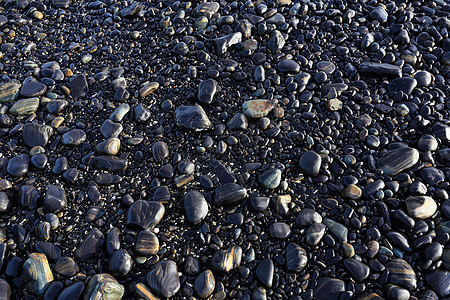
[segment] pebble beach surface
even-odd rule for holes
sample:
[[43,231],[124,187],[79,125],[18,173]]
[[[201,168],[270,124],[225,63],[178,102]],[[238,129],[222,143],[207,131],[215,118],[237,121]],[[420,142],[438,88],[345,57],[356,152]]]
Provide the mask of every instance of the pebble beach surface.
[[422,300],[449,299],[450,291],[450,6],[445,0],[353,0],[159,1],[0,0],[0,299],[92,300],[107,299],[213,299]]

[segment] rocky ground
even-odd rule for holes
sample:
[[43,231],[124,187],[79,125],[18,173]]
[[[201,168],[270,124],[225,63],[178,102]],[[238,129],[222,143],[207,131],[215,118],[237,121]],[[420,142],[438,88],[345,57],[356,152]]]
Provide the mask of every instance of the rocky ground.
[[0,299],[321,299],[448,299],[450,295],[450,99],[450,5],[443,0],[407,1],[318,0],[232,1],[204,2],[158,1],[0,0]]

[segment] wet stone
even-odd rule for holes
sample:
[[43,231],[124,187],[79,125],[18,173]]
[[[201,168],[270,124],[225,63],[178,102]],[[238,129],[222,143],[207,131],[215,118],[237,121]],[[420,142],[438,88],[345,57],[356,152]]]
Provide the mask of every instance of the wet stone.
[[20,83],[13,81],[10,82],[1,84],[0,85],[0,103],[9,102],[16,100],[18,98],[21,85]]
[[154,160],[160,161],[167,157],[169,154],[169,150],[167,144],[164,142],[157,142],[153,144],[152,149],[153,157],[156,159]]
[[75,253],[76,258],[82,261],[86,261],[93,257],[101,248],[103,244],[105,239],[103,234],[98,228],[94,228],[84,237],[83,241],[77,249]]
[[163,297],[170,297],[174,295],[180,288],[180,281],[177,266],[175,262],[169,260],[167,261],[159,262],[152,271],[149,272],[147,276],[147,282],[152,290],[156,293]]
[[23,84],[20,90],[20,95],[27,98],[36,97],[41,96],[45,94],[47,90],[47,86],[45,84],[35,81],[30,81],[24,84]]
[[271,52],[274,53],[278,52],[279,51],[284,47],[285,43],[286,42],[284,37],[280,31],[276,30],[275,29],[274,33],[268,43],[268,47]]
[[100,143],[96,146],[97,151],[101,154],[108,155],[115,155],[119,152],[120,148],[120,140],[117,138],[110,138]]
[[308,245],[313,246],[319,244],[323,237],[325,233],[326,227],[324,224],[320,223],[313,223],[308,229],[306,233],[306,241]]
[[370,12],[370,17],[380,22],[380,23],[384,23],[387,22],[388,18],[388,14],[384,8],[380,6],[378,6]]
[[419,158],[419,153],[416,149],[408,147],[397,148],[397,149],[386,152],[378,161],[378,165],[386,174],[391,175],[395,175],[413,166],[418,162]]
[[142,98],[147,96],[151,94],[159,88],[159,83],[157,82],[152,82],[145,84],[139,91],[139,93]]
[[194,288],[195,292],[199,297],[204,299],[209,297],[213,292],[215,288],[215,278],[213,272],[207,269],[198,275],[195,280],[194,284]]
[[197,224],[201,222],[205,218],[208,213],[208,205],[203,195],[198,191],[194,190],[187,193],[184,200],[184,205],[186,218],[189,222],[193,224]]
[[124,286],[118,283],[116,279],[108,274],[105,273],[101,274],[95,274],[90,280],[87,286],[84,298],[88,300],[101,299],[120,300],[123,296],[125,291]]
[[418,144],[419,149],[423,151],[435,151],[438,147],[438,142],[436,139],[436,138],[429,134],[426,134],[420,138]]
[[425,276],[425,280],[440,297],[446,297],[450,295],[450,271],[438,270],[433,272],[426,275]]
[[49,266],[48,261],[45,255],[40,253],[31,253],[28,258],[25,262],[23,266],[23,275],[25,279],[25,284],[27,291],[37,296],[41,296],[44,292],[49,283],[53,281],[54,278]]
[[30,98],[28,99],[23,99],[19,100],[13,105],[9,111],[12,114],[16,116],[26,116],[36,112],[39,106],[39,98]]
[[119,278],[125,277],[131,270],[133,261],[132,258],[128,252],[124,249],[119,249],[114,252],[108,265],[108,269],[111,274],[112,275]]
[[290,59],[286,59],[278,63],[277,67],[280,72],[287,73],[295,74],[300,72],[300,65],[296,62]]
[[320,170],[322,159],[318,154],[312,151],[308,151],[304,153],[303,153],[299,161],[299,166],[302,173],[308,176],[317,176]]
[[358,281],[360,282],[364,280],[369,276],[370,272],[370,270],[368,266],[362,263],[355,259],[349,258],[351,259],[345,259],[344,262],[345,267],[346,267],[352,276],[354,278]]
[[406,207],[409,215],[414,218],[425,219],[429,218],[429,217],[433,216],[437,209],[437,205],[435,201],[431,197],[427,196],[414,196],[412,197],[408,197],[405,201]]
[[222,55],[228,52],[229,48],[234,45],[241,42],[242,40],[242,33],[238,32],[234,33],[231,33],[225,36],[218,38],[212,40],[213,46],[214,44],[216,54],[218,55]]
[[423,180],[428,184],[431,186],[437,186],[437,185],[445,180],[445,176],[443,172],[440,170],[436,168],[432,167],[427,167],[429,168],[424,168],[420,171],[420,175]]
[[216,188],[215,193],[215,205],[219,206],[224,205],[232,205],[247,197],[247,190],[241,186],[237,184],[233,183],[227,183],[225,184],[220,186]]
[[255,211],[263,211],[267,209],[269,205],[270,199],[269,197],[253,197],[250,199],[250,203],[252,207]]
[[385,288],[386,291],[387,289],[387,294],[390,300],[391,299],[404,300],[408,300],[410,299],[410,295],[409,291],[400,287],[396,285],[388,284]]
[[140,103],[134,107],[134,116],[135,120],[139,123],[144,123],[151,117],[151,113],[149,109],[142,104]]
[[154,229],[156,225],[160,222],[165,212],[165,208],[160,202],[139,200],[134,202],[128,211],[127,222],[127,226],[135,226],[142,229],[146,230],[150,230]]
[[228,273],[233,269],[239,267],[241,262],[242,256],[242,251],[241,247],[237,246],[233,246],[223,250],[219,250],[214,253],[211,264],[214,269],[220,272]]
[[198,101],[203,104],[208,104],[212,103],[215,94],[217,90],[217,82],[214,80],[210,78],[201,82],[198,87]]
[[86,75],[81,74],[76,76],[71,79],[70,84],[72,95],[72,96],[75,100],[79,100],[79,99],[84,97],[88,94],[89,90],[89,88],[87,80],[85,76]]
[[77,264],[72,258],[68,257],[62,257],[57,260],[57,261],[54,266],[54,271],[59,274],[65,276],[74,276],[79,270],[79,268]]
[[264,260],[256,267],[256,276],[261,283],[269,289],[272,285],[273,281],[274,269],[274,265],[273,261],[269,258],[268,258]]
[[331,219],[325,218],[323,222],[328,228],[331,231],[337,236],[340,241],[340,242],[344,243],[347,242],[347,238],[348,230],[345,226]]
[[306,251],[296,243],[290,243],[286,248],[286,267],[288,271],[293,272],[297,272],[302,270],[306,265],[308,261],[308,259]]
[[417,281],[415,272],[409,264],[404,260],[399,258],[395,258],[386,264],[386,267],[389,271],[389,281],[393,284],[398,285],[407,289],[415,289],[417,285]]
[[63,188],[60,187],[55,185],[52,185],[48,187],[44,200],[45,204],[44,209],[47,212],[55,213],[60,211],[65,207],[67,203],[66,194]]
[[88,222],[92,222],[100,218],[106,213],[106,209],[102,207],[98,206],[90,206],[85,219]]
[[150,289],[143,284],[141,283],[137,283],[134,287],[134,294],[141,299],[148,300],[155,300],[159,299],[150,291]]
[[317,280],[317,285],[314,289],[314,298],[318,300],[338,300],[341,293],[345,291],[345,284],[342,280],[331,278],[324,277]]
[[210,128],[212,124],[205,112],[200,106],[180,106],[175,110],[177,124],[191,130],[198,131],[204,130]]
[[105,173],[104,173],[97,175],[95,178],[96,183],[97,183],[100,185],[113,185],[122,182],[122,176],[117,175],[113,174]]
[[283,222],[277,222],[270,225],[269,231],[272,237],[278,238],[279,239],[283,239],[288,237],[291,233],[291,229],[289,225]]
[[389,85],[388,86],[389,91],[394,92],[399,92],[401,91],[408,95],[411,94],[417,85],[417,81],[413,78],[408,77],[404,77],[402,78],[397,78],[391,81]]
[[9,300],[11,295],[11,288],[8,282],[4,279],[0,279],[0,298],[5,300]]
[[271,169],[273,170],[268,170],[261,174],[258,178],[259,182],[267,189],[274,189],[278,187],[281,181],[281,170],[277,169]]
[[306,226],[310,225],[314,223],[322,223],[322,217],[317,212],[312,209],[308,208],[303,208],[300,212],[296,218],[296,223],[300,226]]
[[401,68],[398,66],[385,63],[364,62],[359,66],[359,70],[362,75],[369,77],[375,77],[380,78],[384,77],[393,78],[397,78],[401,77]]
[[53,129],[50,126],[36,123],[28,123],[24,125],[22,137],[25,144],[30,147],[41,146],[45,146],[48,142],[53,133]]
[[100,129],[101,134],[106,138],[116,138],[119,136],[123,129],[122,125],[118,123],[114,123],[114,122],[108,119],[106,119],[103,123]]
[[16,177],[20,177],[24,175],[28,172],[28,165],[30,160],[29,156],[23,154],[13,157],[8,163],[7,168],[7,172],[12,176]]
[[278,101],[276,100],[268,100],[258,99],[256,100],[249,100],[243,103],[242,108],[243,113],[247,116],[251,117],[252,118],[261,118],[267,116],[270,112],[274,108]]
[[334,63],[327,61],[321,61],[316,64],[318,71],[322,71],[328,74],[332,74],[335,71],[336,67]]
[[139,255],[149,256],[150,255],[155,255],[159,250],[159,241],[156,235],[152,232],[147,230],[144,230],[139,232],[134,249],[135,253]]
[[417,86],[420,87],[428,87],[432,82],[433,78],[431,74],[427,71],[418,71],[414,76],[414,78],[417,82]]
[[79,129],[75,129],[63,134],[61,141],[64,145],[71,146],[76,146],[82,144],[86,139],[86,134],[83,130]]

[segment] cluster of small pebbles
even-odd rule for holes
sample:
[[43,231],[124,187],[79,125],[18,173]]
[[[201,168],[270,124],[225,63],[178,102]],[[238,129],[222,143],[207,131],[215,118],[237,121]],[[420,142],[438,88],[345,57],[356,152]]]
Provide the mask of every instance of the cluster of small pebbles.
[[350,299],[429,300],[450,298],[450,5],[446,0],[242,0],[185,1],[181,0],[0,0],[0,299],[92,300],[107,299],[295,299],[342,300]]

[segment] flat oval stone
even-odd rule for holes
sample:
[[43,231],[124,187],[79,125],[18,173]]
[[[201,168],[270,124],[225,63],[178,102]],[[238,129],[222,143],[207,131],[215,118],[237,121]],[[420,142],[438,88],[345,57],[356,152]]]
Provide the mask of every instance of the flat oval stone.
[[378,161],[378,165],[386,174],[391,175],[396,175],[401,172],[413,166],[418,162],[419,158],[419,153],[416,149],[408,147],[402,147],[386,152]]
[[425,219],[429,218],[429,217],[433,216],[437,209],[437,205],[435,201],[431,197],[427,196],[414,196],[412,197],[408,197],[405,201],[406,207],[409,215],[414,218]]
[[101,248],[103,244],[105,239],[103,234],[98,228],[94,228],[84,237],[83,241],[76,251],[74,256],[81,261],[86,261],[93,257]]
[[53,130],[51,126],[35,123],[26,123],[23,128],[22,136],[25,144],[30,147],[40,146],[44,147],[48,142],[53,133]]
[[61,140],[64,145],[73,146],[79,145],[83,143],[86,139],[86,134],[83,130],[79,129],[75,129],[63,134],[63,135]]
[[176,121],[178,125],[195,131],[199,131],[204,130],[210,128],[212,124],[202,107],[195,105],[197,106],[181,106],[177,108],[175,112],[176,116]]
[[220,186],[216,188],[215,193],[215,204],[219,206],[224,205],[231,205],[247,197],[247,190],[241,186],[237,184],[233,183],[227,183],[225,184]]
[[58,259],[58,260],[55,264],[54,268],[55,272],[61,275],[66,276],[74,276],[79,270],[79,268],[77,264],[72,258],[68,257],[62,257]]
[[314,223],[322,223],[322,217],[317,212],[312,209],[308,208],[303,208],[300,212],[296,218],[296,223],[300,226],[306,226],[310,225]]
[[119,152],[120,148],[120,140],[117,138],[110,138],[100,143],[96,146],[97,151],[101,154],[108,155],[115,155]]
[[278,63],[277,67],[280,72],[287,73],[299,73],[300,71],[300,65],[296,62],[290,59],[285,59]]
[[35,245],[37,252],[44,254],[49,260],[53,262],[60,258],[61,256],[61,249],[49,242],[37,242]]
[[388,86],[389,91],[394,92],[399,92],[401,91],[408,95],[410,95],[417,85],[417,80],[413,78],[409,77],[403,77],[401,78],[397,78],[393,80],[392,80]]
[[328,74],[332,74],[335,71],[336,67],[334,63],[327,61],[321,61],[316,64],[318,71],[322,71]]
[[138,200],[131,206],[128,212],[127,223],[128,226],[134,226],[146,230],[153,230],[156,226],[161,220],[164,215],[165,211],[164,207],[161,203],[153,201]]
[[28,98],[40,96],[45,94],[47,90],[47,86],[45,84],[35,81],[29,81],[22,86],[20,90],[20,94],[24,97]]
[[108,266],[109,272],[114,276],[120,278],[124,277],[131,271],[133,262],[132,258],[128,252],[124,249],[119,249],[114,252],[114,253],[111,258]]
[[273,262],[270,258],[266,258],[256,267],[256,271],[255,271],[257,279],[265,286],[268,288],[271,288],[273,281],[274,270],[274,266]]
[[6,300],[10,300],[11,292],[11,288],[8,282],[4,279],[0,279],[0,298]]
[[271,100],[257,99],[255,100],[249,100],[243,103],[242,108],[243,113],[247,116],[251,117],[252,118],[261,118],[267,116],[270,112],[275,107],[278,102],[277,100]]
[[340,300],[340,294],[345,291],[345,283],[339,279],[323,277],[318,279],[317,285],[314,289],[314,298],[318,300]]
[[417,280],[416,275],[412,267],[404,260],[399,258],[395,258],[386,264],[386,267],[389,271],[389,281],[393,284],[398,285],[407,289],[415,289],[417,286]]
[[45,255],[41,253],[31,253],[28,258],[25,262],[23,266],[23,276],[25,280],[25,286],[28,292],[32,293],[34,295],[39,296],[43,295],[44,292],[49,283],[53,281],[54,278],[49,266],[48,261]]
[[317,176],[320,170],[322,159],[318,154],[312,151],[308,151],[304,153],[303,153],[299,161],[299,166],[302,173],[308,176]]
[[213,292],[215,288],[215,278],[212,271],[211,271],[207,269],[198,275],[195,280],[194,285],[194,289],[196,294],[201,298],[205,299],[209,297]]
[[187,221],[193,224],[197,224],[203,220],[208,213],[208,205],[203,195],[198,191],[194,190],[187,193],[184,200],[185,213]]
[[27,99],[23,99],[19,100],[15,103],[14,104],[9,111],[12,114],[18,116],[26,116],[36,112],[39,106],[39,98],[31,98]]
[[215,95],[217,88],[217,82],[210,78],[208,79],[203,81],[199,84],[198,91],[198,101],[203,104],[208,104],[212,103],[214,95]]
[[297,244],[292,242],[286,247],[286,266],[288,271],[291,272],[297,272],[302,270],[306,265],[308,261],[307,254],[305,250]]
[[162,166],[161,167],[158,171],[158,173],[161,177],[166,178],[172,178],[174,175],[174,169],[172,165],[168,164]]
[[427,151],[434,151],[439,147],[438,142],[435,137],[429,134],[425,134],[419,139],[418,146],[420,150]]
[[388,19],[388,14],[384,8],[380,6],[379,6],[375,8],[370,12],[370,17],[380,22],[381,23],[385,23]]
[[22,154],[17,156],[16,156],[9,161],[7,167],[7,172],[12,176],[16,177],[20,177],[24,175],[28,172],[28,165],[30,160],[29,156],[25,155],[26,154]]
[[104,273],[100,274],[95,274],[90,280],[87,287],[84,298],[85,299],[93,300],[94,299],[104,299],[119,300],[123,297],[125,290],[123,286],[117,282],[115,278],[108,274]]
[[170,297],[174,295],[180,288],[180,281],[177,266],[175,262],[169,260],[167,261],[159,262],[152,271],[148,273],[147,277],[147,281],[150,287],[153,291],[161,296],[166,297]]
[[219,250],[214,253],[211,264],[214,269],[221,272],[227,273],[233,269],[239,267],[241,262],[242,256],[242,251],[241,247],[237,246],[233,246],[223,250]]
[[426,71],[419,71],[414,75],[414,79],[418,80],[417,81],[417,86],[420,87],[425,87],[429,86],[432,82],[433,78],[430,72]]
[[291,230],[289,225],[283,222],[276,222],[270,225],[269,231],[271,235],[272,236],[279,239],[283,239],[287,237],[291,234]]
[[362,263],[355,259],[351,258],[349,259],[345,259],[344,262],[345,267],[348,269],[353,278],[360,282],[364,280],[369,276],[370,272],[370,270],[368,266]]
[[445,180],[445,176],[443,172],[440,170],[436,168],[432,167],[426,167],[428,168],[424,168],[420,171],[420,175],[425,182],[431,186],[437,186],[437,185]]
[[152,146],[152,153],[155,160],[160,161],[167,157],[169,154],[169,150],[167,144],[164,142],[159,141],[159,142],[154,143]]
[[159,88],[159,83],[157,82],[150,82],[146,84],[139,90],[139,93],[141,97],[145,97],[149,95],[155,91]]
[[265,188],[270,189],[274,189],[278,187],[281,181],[281,170],[277,169],[272,169],[266,171],[260,175],[259,175],[258,179],[259,181]]
[[136,242],[134,250],[138,255],[145,255],[143,256],[155,255],[159,250],[159,241],[156,235],[152,232],[147,230],[144,230],[139,232]]
[[141,283],[137,283],[134,287],[134,294],[140,299],[157,300],[158,298],[152,293],[150,289],[145,286],[145,285]]

